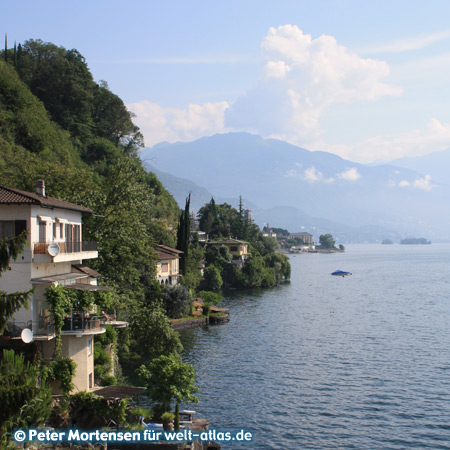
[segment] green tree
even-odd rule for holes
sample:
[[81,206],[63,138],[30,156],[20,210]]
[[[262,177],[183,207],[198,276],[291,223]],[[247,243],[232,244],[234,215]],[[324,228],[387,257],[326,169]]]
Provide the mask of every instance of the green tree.
[[147,392],[151,399],[158,404],[160,412],[169,411],[172,400],[176,402],[176,428],[179,428],[179,405],[181,402],[196,403],[200,400],[194,394],[199,391],[195,384],[195,370],[193,366],[188,363],[184,363],[179,355],[172,355],[166,356],[161,356],[153,360],[147,367],[143,365],[139,368],[139,373],[147,387]]
[[241,284],[245,287],[249,287],[254,288],[263,286],[264,276],[265,278],[266,270],[264,259],[260,256],[252,256],[246,263],[241,271],[238,272],[238,279]]
[[31,91],[43,102],[52,119],[65,129],[70,131],[71,135],[81,142],[85,142],[90,137],[93,124],[91,113],[91,107],[94,97],[94,88],[95,84],[84,57],[75,49],[70,50],[39,40],[28,40],[23,44],[22,57],[16,69],[24,82],[29,86]]
[[122,148],[127,155],[136,155],[137,149],[143,146],[143,137],[138,128],[132,121],[133,113],[129,112],[121,99],[110,91],[108,84],[101,80],[99,84],[94,86],[94,95],[92,105],[92,119],[94,123],[94,129],[95,135],[106,139],[118,148]]
[[264,257],[265,265],[273,270],[275,277],[275,281],[278,285],[281,281],[290,279],[291,272],[291,268],[288,257],[286,255],[278,253],[272,253]]
[[[7,293],[3,291],[0,291],[0,333],[2,334],[6,327],[7,323],[12,317],[14,313],[22,307],[28,307],[33,290],[25,292]],[[3,271],[8,270],[11,259],[15,261],[17,257],[22,251],[27,242],[27,232],[23,231],[19,236],[10,238],[0,241],[0,278]]]
[[2,403],[2,407],[0,410],[0,443],[4,449],[7,445],[7,432],[15,428],[22,426],[26,428],[41,425],[47,420],[50,414],[50,406],[52,399],[50,392],[43,381],[40,386],[38,382],[40,375],[39,370],[37,366],[29,362],[25,362],[24,356],[15,354],[13,350],[3,350],[3,357],[0,363],[0,396]]
[[201,271],[203,266],[203,262],[205,254],[205,249],[200,244],[198,240],[198,236],[196,233],[193,240],[189,246],[189,257],[186,268],[185,272],[181,280],[181,283],[193,291],[197,289],[202,279],[202,275]]
[[163,302],[166,313],[168,317],[176,319],[186,316],[190,314],[192,309],[192,298],[187,288],[180,284],[175,285],[167,285],[164,289],[162,294]]
[[221,295],[217,293],[208,291],[200,291],[197,296],[203,300],[203,314],[205,315],[209,315],[210,308],[212,305],[216,305],[219,304],[222,299]]
[[190,193],[186,201],[185,208],[180,215],[177,233],[177,249],[183,252],[180,258],[180,273],[185,274],[188,266],[189,256],[190,232]]
[[166,315],[160,307],[150,308],[136,307],[131,314],[129,332],[131,334],[129,344],[127,348],[122,348],[122,356],[128,367],[133,368],[142,363],[142,361],[147,362],[162,355],[176,354],[181,351],[182,347],[178,334],[171,327]]
[[324,235],[320,235],[319,237],[319,241],[321,248],[326,249],[334,249],[335,247],[335,240],[334,240],[332,235],[330,234],[326,234]]
[[221,275],[221,271],[217,266],[213,265],[209,265],[204,271],[204,278],[206,285],[207,288],[213,291],[221,289],[221,288],[223,284],[223,280]]
[[101,250],[99,258],[92,264],[113,284],[122,289],[127,289],[131,297],[142,296],[142,287],[139,283],[142,272],[154,271],[154,257],[152,257],[153,240],[148,230],[150,220],[149,211],[155,199],[153,194],[146,184],[146,174],[139,162],[127,156],[109,168],[103,191],[92,192],[90,197],[83,204],[89,204],[98,215],[88,218],[85,222],[84,233],[88,240],[97,241]]

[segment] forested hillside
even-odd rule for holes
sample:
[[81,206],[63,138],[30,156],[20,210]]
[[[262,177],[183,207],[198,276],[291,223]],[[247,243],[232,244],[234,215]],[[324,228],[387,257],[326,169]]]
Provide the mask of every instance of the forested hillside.
[[82,55],[76,50],[70,50],[37,40],[29,40],[15,49],[1,52],[0,75],[0,184],[34,192],[36,180],[40,178],[45,180],[48,195],[90,207],[97,214],[86,219],[83,240],[96,240],[99,244],[99,259],[91,264],[103,274],[107,283],[116,286],[119,297],[116,301],[118,307],[136,300],[144,301],[146,280],[153,280],[154,266],[152,247],[159,243],[174,245],[179,210],[174,200],[154,175],[147,173],[138,157],[139,147],[143,145],[143,138],[121,99],[110,91],[106,82],[95,82]]

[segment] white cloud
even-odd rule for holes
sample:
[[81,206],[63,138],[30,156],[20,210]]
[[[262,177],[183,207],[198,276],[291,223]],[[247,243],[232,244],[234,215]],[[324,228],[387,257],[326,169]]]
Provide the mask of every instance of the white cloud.
[[351,168],[347,170],[338,174],[338,178],[348,181],[357,181],[361,176],[356,168]]
[[319,171],[313,166],[309,168],[304,170],[302,175],[301,176],[304,180],[310,183],[321,182],[330,183],[334,182],[334,178],[325,178],[325,177],[322,172]]
[[276,28],[270,28],[261,45],[265,63],[263,74],[256,86],[235,102],[225,114],[225,123],[234,128],[254,131],[264,136],[279,138],[295,144],[306,145],[318,139],[322,131],[319,124],[320,117],[332,104],[377,99],[385,96],[400,95],[401,89],[380,81],[389,74],[389,67],[385,62],[372,59],[364,59],[337,43],[335,37],[323,35],[315,39],[301,31],[297,26],[287,25]]
[[421,49],[439,41],[450,38],[450,30],[445,30],[445,31],[428,34],[424,34],[406,39],[401,39],[391,43],[383,45],[364,48],[359,50],[362,53],[394,53]]
[[[361,57],[338,44],[335,38],[324,35],[314,39],[296,26],[287,25],[270,29],[261,44],[264,61],[262,73],[255,86],[230,106],[227,101],[203,104],[191,104],[184,108],[165,107],[146,100],[127,105],[137,116],[135,120],[144,135],[146,145],[151,146],[162,141],[188,141],[216,133],[239,130],[257,133],[264,137],[273,137],[314,150],[329,151],[349,160],[365,163],[376,161],[387,161],[406,156],[419,156],[435,151],[444,150],[450,147],[450,124],[444,124],[434,118],[423,128],[400,134],[380,135],[347,145],[328,144],[321,139],[320,119],[331,105],[375,100],[385,96],[393,96],[401,94],[401,89],[382,80],[389,75],[389,67],[385,62]],[[450,36],[450,30],[420,38],[421,46]],[[323,174],[301,171],[300,175],[312,182],[326,180]],[[341,179],[356,180],[359,174],[356,170],[336,176]],[[395,69],[415,74],[418,68],[413,69],[407,64]],[[187,58],[185,63],[203,61]],[[440,56],[435,63],[441,65],[444,59]],[[413,45],[419,46],[419,39]],[[173,59],[175,63],[184,61]],[[422,65],[429,70],[428,64]]]
[[[294,169],[288,170],[285,174],[286,177],[294,177],[299,178],[310,183],[322,182],[323,183],[333,183],[336,179],[336,178],[347,181],[357,181],[361,176],[356,168],[351,168],[342,172],[337,174],[336,177],[326,177],[322,172],[318,170],[313,166],[312,166],[302,171],[298,171]],[[298,162],[295,164],[299,166]]]
[[426,175],[424,178],[420,179],[416,179],[413,184],[414,187],[425,191],[430,191],[434,188],[438,186],[437,185],[431,184],[431,179],[430,175]]
[[412,183],[406,180],[403,180],[397,183],[396,182],[392,182],[390,183],[390,187],[392,187],[413,188],[423,190],[428,192],[438,186],[436,185],[431,183],[431,176],[429,175],[425,175],[424,178],[417,179],[412,182]]
[[316,170],[315,167],[307,168],[304,172],[304,179],[309,182],[312,183],[323,180],[323,174],[319,171]]
[[350,145],[329,145],[322,141],[317,141],[314,145],[315,149],[331,152],[337,154],[346,159],[358,162],[365,163],[377,161],[388,161],[408,156],[422,156],[431,152],[445,150],[450,147],[450,124],[443,124],[435,118],[432,118],[424,128],[396,135],[392,134],[373,137],[355,143]]
[[164,107],[146,100],[127,105],[128,109],[136,114],[134,121],[139,127],[144,136],[146,146],[152,146],[157,143],[164,141],[172,142],[181,141],[191,141],[204,136],[224,131],[224,112],[229,106],[227,102],[209,103],[202,105],[191,104],[185,109]]

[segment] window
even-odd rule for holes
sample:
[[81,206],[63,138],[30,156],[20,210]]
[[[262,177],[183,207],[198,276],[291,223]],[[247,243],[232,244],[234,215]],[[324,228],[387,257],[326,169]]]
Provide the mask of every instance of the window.
[[169,270],[169,263],[165,262],[167,263],[162,263],[161,266],[161,271],[164,272],[168,272]]
[[89,356],[92,355],[93,349],[93,338],[89,338],[88,341],[88,354]]
[[14,221],[0,221],[0,240],[2,240],[8,238],[14,237]]
[[46,241],[46,222],[44,221],[39,221],[38,225],[39,229],[39,243],[45,243]]
[[93,373],[90,373],[89,376],[89,389],[92,389],[93,387]]
[[64,224],[62,223],[59,224],[60,232],[60,237],[61,239],[64,238]]
[[233,252],[238,252],[238,247],[236,246],[232,246],[231,248],[230,246],[230,251]]
[[53,222],[52,226],[53,228],[53,239],[55,240],[57,237],[57,226],[56,222]]
[[74,252],[80,252],[81,250],[81,226],[79,225],[74,225],[73,228],[73,234],[74,248]]

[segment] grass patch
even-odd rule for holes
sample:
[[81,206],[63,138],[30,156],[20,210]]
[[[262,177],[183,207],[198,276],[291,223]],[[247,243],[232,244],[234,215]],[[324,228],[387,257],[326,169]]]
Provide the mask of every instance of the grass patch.
[[221,317],[227,315],[225,312],[218,312],[214,313],[210,313],[210,317]]
[[178,323],[178,322],[194,320],[200,319],[204,319],[208,316],[202,315],[195,315],[193,316],[187,316],[182,318],[176,319],[169,319],[170,323]]

